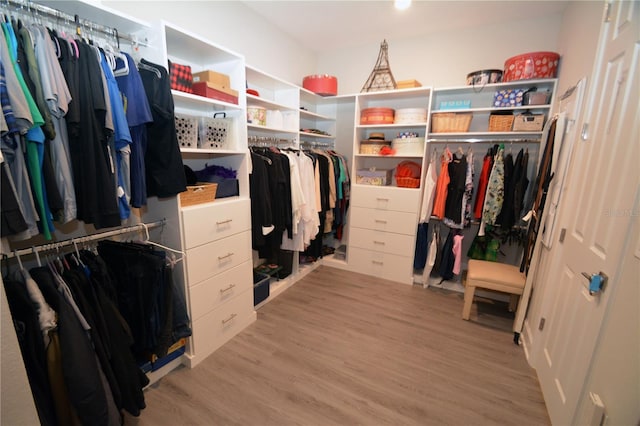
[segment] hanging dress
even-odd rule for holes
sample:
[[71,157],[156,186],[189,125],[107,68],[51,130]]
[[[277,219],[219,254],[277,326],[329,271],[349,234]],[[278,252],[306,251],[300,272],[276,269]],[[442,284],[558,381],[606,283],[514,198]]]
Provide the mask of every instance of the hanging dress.
[[501,147],[495,156],[494,163],[488,182],[482,216],[483,222],[488,225],[495,225],[497,217],[502,207],[504,194],[504,173],[503,150]]
[[444,218],[448,187],[450,180],[448,166],[452,159],[452,155],[449,149],[447,147],[441,158],[441,170],[436,185],[434,204],[432,215],[441,220]]
[[482,213],[488,180],[489,180],[489,175],[491,171],[492,159],[492,155],[490,149],[489,152],[485,155],[481,172],[479,179],[477,195],[473,215],[475,219],[479,219],[482,217]]

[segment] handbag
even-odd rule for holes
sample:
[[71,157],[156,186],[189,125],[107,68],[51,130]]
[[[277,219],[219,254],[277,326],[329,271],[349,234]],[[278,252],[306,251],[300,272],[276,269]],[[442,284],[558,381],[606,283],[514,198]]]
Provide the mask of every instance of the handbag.
[[191,67],[187,65],[178,64],[173,62],[169,61],[169,69],[171,89],[172,89],[188,93],[193,93],[193,77]]

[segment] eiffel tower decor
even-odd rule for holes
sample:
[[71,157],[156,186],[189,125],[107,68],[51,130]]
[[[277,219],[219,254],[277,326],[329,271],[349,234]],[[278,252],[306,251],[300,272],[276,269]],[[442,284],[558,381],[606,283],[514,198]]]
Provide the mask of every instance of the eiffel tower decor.
[[396,89],[396,82],[391,71],[388,58],[388,45],[385,39],[381,44],[379,55],[375,66],[372,72],[368,78],[361,91],[362,92],[370,92]]

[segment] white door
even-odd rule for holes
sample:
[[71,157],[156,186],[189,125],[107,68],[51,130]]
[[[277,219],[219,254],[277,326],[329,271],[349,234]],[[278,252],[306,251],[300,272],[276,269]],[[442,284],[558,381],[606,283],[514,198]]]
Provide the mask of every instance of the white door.
[[[611,4],[608,24],[604,25],[584,122],[589,126],[585,131],[586,140],[580,139],[576,144],[564,207],[575,213],[563,225],[566,229],[564,242],[559,245],[562,258],[547,275],[553,279],[546,284],[555,287],[556,298],[541,310],[546,321],[543,333],[542,356],[536,367],[542,389],[552,423],[559,425],[572,423],[584,385],[609,298],[617,282],[619,269],[624,256],[633,255],[623,252],[633,220],[640,220],[633,210],[635,201],[640,195],[640,135],[638,67],[640,48],[638,1],[616,1]],[[607,287],[601,292],[593,295],[588,292],[588,281],[582,273],[590,274],[602,272],[608,276]]]

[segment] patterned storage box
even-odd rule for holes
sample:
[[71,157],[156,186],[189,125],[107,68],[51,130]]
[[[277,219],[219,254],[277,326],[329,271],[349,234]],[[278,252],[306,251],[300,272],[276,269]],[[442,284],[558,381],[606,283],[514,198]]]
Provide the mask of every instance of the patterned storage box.
[[184,148],[196,148],[198,140],[198,118],[196,117],[185,115],[175,114],[175,122],[177,138],[180,146]]
[[373,168],[371,169],[363,169],[357,170],[356,177],[356,183],[359,184],[372,185],[383,186],[390,185],[391,183],[392,170],[378,169]]
[[493,107],[514,107],[522,105],[524,92],[527,91],[524,89],[504,89],[496,92],[494,96]]
[[[215,113],[213,117],[201,117],[200,119],[198,137],[198,144],[199,148],[214,149],[226,148],[232,122],[232,118],[227,118],[225,113]],[[217,116],[221,114],[221,118]]]

